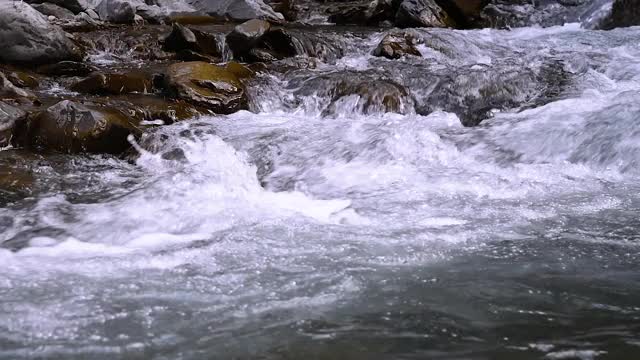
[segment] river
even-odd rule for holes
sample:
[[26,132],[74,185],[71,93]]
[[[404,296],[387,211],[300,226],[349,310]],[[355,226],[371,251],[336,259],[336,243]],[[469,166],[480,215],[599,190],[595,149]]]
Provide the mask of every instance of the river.
[[[314,31],[346,55],[294,71],[262,74],[251,90],[251,110],[225,116],[207,116],[157,128],[134,144],[141,154],[132,161],[101,155],[55,155],[28,161],[40,179],[31,196],[3,196],[0,207],[0,358],[110,359],[634,359],[640,352],[640,170],[640,28],[594,31],[571,26],[506,30],[418,30],[427,41],[419,47],[423,58],[383,59],[369,55],[385,33],[321,27]],[[372,79],[403,84],[410,92],[400,95],[396,113],[385,113],[356,95],[339,96],[327,90],[336,79],[373,84]],[[477,109],[474,98],[496,95],[495,108]],[[461,126],[480,112],[491,114],[477,127]],[[424,102],[425,91],[437,95]],[[472,109],[471,115],[455,109]]]

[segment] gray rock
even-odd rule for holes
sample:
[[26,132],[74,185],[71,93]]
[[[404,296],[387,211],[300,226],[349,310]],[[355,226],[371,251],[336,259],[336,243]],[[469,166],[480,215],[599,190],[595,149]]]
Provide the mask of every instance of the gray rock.
[[61,7],[69,10],[75,14],[77,14],[89,8],[89,4],[87,0],[28,0],[25,2],[32,4],[50,3]]
[[455,27],[455,23],[451,17],[433,0],[403,0],[396,14],[395,23],[397,27]]
[[607,30],[622,27],[636,26],[640,24],[640,0],[616,0],[611,7],[607,15],[600,22],[597,28]]
[[532,2],[525,0],[492,0],[482,11],[474,27],[484,27],[505,28],[535,26],[547,27],[571,23],[580,22],[585,29],[610,29],[629,26],[640,25],[640,0],[548,0]]
[[72,20],[74,17],[74,13],[67,9],[54,4],[48,3],[44,3],[40,4],[34,4],[32,7],[41,13],[48,16],[53,16],[61,20]]
[[221,48],[215,35],[195,29],[191,29],[174,22],[172,29],[172,31],[163,41],[163,50],[174,52],[188,51],[216,57],[221,57]]
[[205,12],[214,15],[228,17],[235,20],[240,20],[261,19],[279,22],[284,21],[284,16],[280,13],[275,12],[272,8],[264,3],[263,0],[187,0],[187,2],[197,10]]
[[133,23],[135,18],[136,12],[134,5],[130,2],[125,0],[102,0],[96,8],[96,11],[100,17],[101,20],[116,23]]
[[265,33],[269,31],[271,27],[270,23],[266,21],[257,19],[253,19],[246,22],[235,27],[233,31],[227,35],[226,42],[236,58],[241,59],[246,58],[249,51]]
[[79,50],[74,46],[62,29],[49,23],[46,17],[25,3],[6,1],[0,1],[0,50],[0,61],[9,63],[32,64],[50,63],[65,60],[72,60],[81,58]]
[[9,145],[15,128],[18,122],[26,117],[26,112],[20,109],[1,101],[0,102],[0,148],[5,147]]
[[36,97],[30,92],[26,90],[20,88],[16,86],[2,73],[0,73],[0,97],[5,98],[30,98],[32,99]]

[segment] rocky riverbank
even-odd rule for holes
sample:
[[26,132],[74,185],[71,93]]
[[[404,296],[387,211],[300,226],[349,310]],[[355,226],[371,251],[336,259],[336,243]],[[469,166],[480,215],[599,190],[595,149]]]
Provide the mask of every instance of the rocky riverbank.
[[[424,31],[417,28],[449,28],[464,29],[488,27],[547,26],[580,21],[585,28],[606,29],[633,25],[638,21],[639,1],[623,0],[528,1],[480,0],[268,1],[254,0],[232,1],[198,0],[185,1],[61,0],[1,1],[0,6],[0,139],[0,148],[11,148],[34,154],[67,153],[102,153],[130,157],[132,143],[150,129],[201,115],[228,114],[243,110],[259,112],[266,83],[276,92],[280,85],[294,90],[292,99],[280,99],[286,106],[297,107],[313,98],[321,103],[321,112],[329,116],[346,99],[359,98],[355,111],[364,113],[387,112],[428,114],[439,109],[455,113],[466,126],[476,126],[497,111],[516,110],[558,99],[570,86],[573,74],[562,62],[549,61],[525,68],[517,64],[488,68],[466,62],[458,44],[465,42],[464,32]],[[337,67],[329,71],[316,71],[336,64],[347,54],[362,50],[372,36],[378,40],[363,52],[373,56],[370,69],[359,71]],[[436,67],[438,57],[460,60],[460,66]],[[4,178],[10,179],[17,172],[5,161],[0,166]],[[363,38],[363,47],[354,48],[343,39]],[[17,183],[21,181],[3,180],[0,185]]]

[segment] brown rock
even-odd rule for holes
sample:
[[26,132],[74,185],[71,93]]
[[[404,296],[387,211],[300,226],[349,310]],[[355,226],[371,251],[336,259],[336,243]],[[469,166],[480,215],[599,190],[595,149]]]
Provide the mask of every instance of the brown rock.
[[168,67],[165,81],[171,94],[178,98],[203,107],[217,113],[228,114],[247,108],[248,101],[244,86],[234,73],[222,67],[204,62],[187,62],[174,64]]
[[28,121],[24,140],[26,145],[39,151],[57,151],[67,153],[107,153],[118,154],[127,150],[131,146],[127,139],[130,134],[139,135],[141,131],[134,121],[118,110],[113,108],[94,105],[85,105],[70,101],[64,100],[33,116]]
[[70,61],[63,61],[53,64],[45,65],[37,68],[37,72],[45,75],[52,76],[86,76],[97,70],[97,68],[91,65],[85,63]]
[[126,73],[116,73],[110,74],[98,73],[94,73],[70,87],[72,91],[83,93],[98,94],[113,94],[115,95],[127,93],[148,93],[153,91],[153,81],[151,75],[141,72],[133,71]]
[[20,109],[1,101],[0,102],[0,149],[9,145],[18,122],[24,120],[26,116],[26,112]]
[[390,33],[385,36],[373,53],[374,56],[385,57],[391,59],[398,59],[404,56],[408,55],[421,56],[421,54],[415,46],[421,41],[416,35],[408,31],[405,31],[397,33]]

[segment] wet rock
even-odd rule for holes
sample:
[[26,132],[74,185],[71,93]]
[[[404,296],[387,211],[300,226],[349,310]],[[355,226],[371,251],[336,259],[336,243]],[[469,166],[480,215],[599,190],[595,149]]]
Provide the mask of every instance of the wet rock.
[[53,21],[61,27],[66,31],[71,32],[88,32],[93,31],[98,29],[105,24],[100,21],[95,19],[85,12],[81,12],[73,18],[68,20],[58,21]]
[[38,87],[40,82],[39,78],[36,74],[26,71],[15,69],[5,69],[4,72],[8,80],[14,85],[20,88],[26,88],[33,89]]
[[0,101],[0,149],[9,145],[15,129],[17,122],[24,120],[26,116],[26,112],[18,108],[4,102]]
[[342,49],[335,44],[313,33],[292,29],[272,29],[264,34],[249,52],[246,61],[270,61],[283,59],[298,56],[303,56],[314,57],[328,62],[333,61],[343,56]]
[[79,51],[68,38],[66,33],[58,27],[51,25],[45,17],[26,3],[7,1],[0,1],[0,50],[0,61],[9,63],[28,64],[38,64],[55,62],[63,60],[75,60],[81,57]]
[[[11,149],[13,150],[4,150],[0,152],[0,206],[5,206],[9,202],[21,199],[32,194],[34,189],[36,180],[32,168],[33,164],[37,161],[32,154],[27,154],[23,151]],[[13,223],[11,218],[4,218],[0,217],[0,233],[7,227]],[[5,243],[1,243],[0,247],[5,247]]]
[[204,111],[183,101],[171,99],[167,99],[154,95],[134,94],[130,94],[125,96],[115,96],[101,102],[106,106],[110,106],[120,109],[126,109],[127,115],[134,120],[135,123],[154,125],[171,124],[175,122],[192,118],[202,114]]
[[295,4],[295,0],[278,0],[276,1],[265,1],[273,10],[277,12],[282,14],[287,21],[297,21],[297,10]]
[[48,3],[44,3],[40,4],[34,4],[32,7],[44,15],[53,16],[59,19],[64,20],[70,20],[74,18],[75,14],[71,11],[67,9],[54,4]]
[[247,67],[239,63],[232,61],[226,64],[225,68],[226,70],[234,74],[238,79],[242,80],[252,78],[255,74],[255,72]]
[[455,27],[455,23],[453,19],[437,4],[435,0],[403,0],[398,9],[395,19],[396,26],[401,27]]
[[218,62],[219,58],[199,53],[192,50],[182,50],[177,52],[174,59],[181,61],[189,62],[193,61],[197,61],[213,63]]
[[216,57],[221,57],[220,46],[215,35],[195,29],[191,29],[174,22],[171,33],[163,40],[163,50],[174,52],[188,51]]
[[302,80],[302,84],[294,80],[289,86],[300,88],[295,92],[297,98],[306,97],[320,98],[329,100],[322,110],[322,115],[335,115],[354,112],[366,114],[391,112],[400,113],[405,113],[413,109],[413,101],[405,88],[397,82],[371,71],[360,72],[350,71],[341,71],[319,76],[306,80]]
[[63,61],[54,64],[46,65],[41,66],[36,69],[38,73],[50,76],[86,76],[97,70],[96,67],[86,63],[70,61]]
[[153,81],[152,76],[146,73],[138,71],[133,71],[125,73],[93,73],[86,78],[72,85],[70,89],[76,92],[94,94],[113,94],[115,95],[129,93],[147,93],[153,91]]
[[382,40],[373,53],[373,56],[384,57],[391,59],[397,59],[408,55],[421,56],[420,52],[416,47],[421,41],[421,39],[411,32],[405,30],[404,32],[392,33],[387,34]]
[[339,3],[334,9],[330,8],[331,14],[328,19],[331,23],[351,25],[362,25],[375,26],[386,21],[393,21],[398,8],[399,2],[394,0],[370,0],[365,2],[360,1],[354,2]]
[[222,67],[204,62],[186,62],[171,65],[167,70],[166,79],[167,87],[172,95],[178,98],[206,108],[216,113],[228,114],[247,108],[247,97],[244,86],[235,74]]
[[131,2],[124,0],[102,0],[95,9],[101,20],[116,23],[133,23],[136,13],[135,7],[133,6]]
[[437,0],[437,2],[447,13],[454,20],[458,27],[467,28],[473,27],[473,24],[476,23],[484,6],[486,5],[487,1],[483,0]]
[[263,0],[188,0],[188,3],[192,5],[195,9],[213,15],[227,17],[234,20],[240,20],[261,19],[279,22],[284,21],[284,16],[276,12],[269,6],[264,3]]
[[610,12],[600,23],[598,28],[606,30],[622,27],[626,27],[640,25],[640,1],[636,0],[616,0],[613,4]]
[[227,35],[226,42],[236,58],[241,59],[249,58],[249,52],[256,44],[262,36],[270,30],[271,26],[267,21],[257,19],[253,19],[246,22],[235,27],[233,31]]
[[619,5],[621,25],[626,18],[631,21],[630,25],[639,18],[633,14],[638,8],[637,0],[626,1],[620,0],[614,0],[612,8],[610,0],[549,0],[532,2],[524,0],[491,0],[488,5],[484,8],[474,26],[479,27],[509,28],[516,27],[537,26],[546,27],[560,25],[567,23],[581,22],[583,27],[592,29],[617,27],[610,20],[615,12],[615,7]]
[[0,98],[22,98],[35,99],[35,95],[31,92],[27,90],[19,88],[12,83],[4,74],[0,72]]
[[67,153],[105,153],[118,154],[127,150],[131,146],[127,139],[130,134],[139,135],[141,131],[132,120],[121,112],[112,108],[93,105],[85,105],[70,101],[64,100],[29,118],[23,140],[29,147],[39,151],[57,151]]
[[26,0],[26,2],[32,4],[36,4],[49,3],[66,9],[70,11],[74,14],[77,14],[88,9],[89,5],[87,0]]

